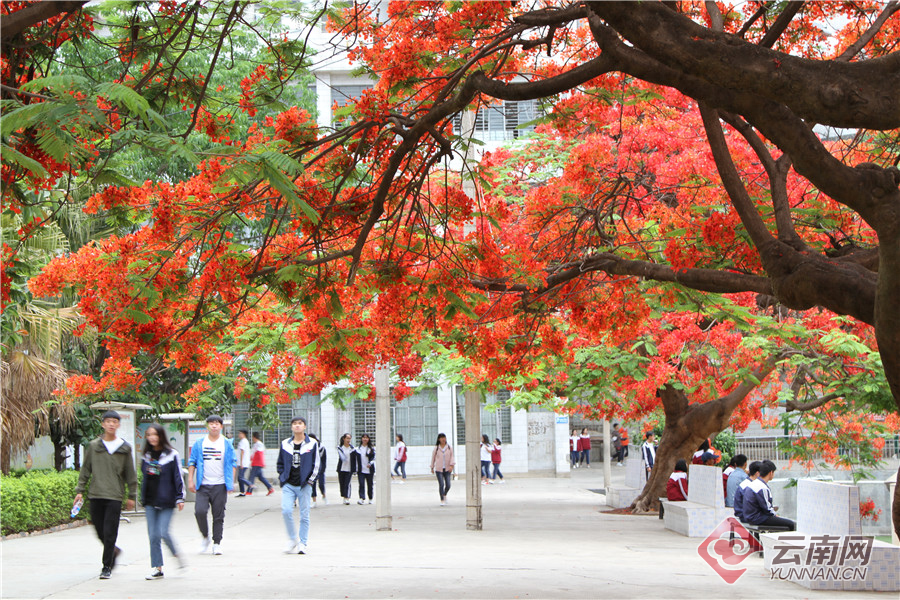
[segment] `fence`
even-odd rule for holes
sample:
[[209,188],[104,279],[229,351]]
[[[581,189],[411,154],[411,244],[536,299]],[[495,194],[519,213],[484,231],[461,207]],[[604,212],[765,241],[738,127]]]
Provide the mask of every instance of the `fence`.
[[[789,436],[770,436],[766,437],[737,437],[735,454],[745,454],[749,461],[763,460],[765,459],[783,461],[790,460],[794,457],[790,451],[785,449],[793,438]],[[900,456],[900,439],[894,437],[885,439],[885,445],[882,452],[885,459]],[[857,449],[841,448],[837,451],[844,456],[849,456],[855,460],[859,458]],[[821,454],[814,454],[809,458],[816,461],[823,460]]]

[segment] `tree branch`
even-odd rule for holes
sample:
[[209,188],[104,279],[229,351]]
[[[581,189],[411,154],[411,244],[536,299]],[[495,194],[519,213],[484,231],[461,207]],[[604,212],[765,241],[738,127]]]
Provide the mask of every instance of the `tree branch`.
[[43,1],[33,3],[18,11],[0,16],[0,40],[6,42],[29,27],[63,13],[70,13],[79,10],[86,4],[88,0],[66,0],[64,1]]
[[755,45],[730,34],[714,32],[656,3],[606,2],[589,2],[589,8],[632,44],[663,65],[721,88],[771,100],[788,107],[801,119],[837,127],[887,129],[900,128],[900,105],[890,90],[900,89],[900,52],[865,61],[852,63],[803,59]]
[[836,60],[839,61],[849,61],[865,47],[875,36],[887,21],[900,7],[900,2],[893,0],[884,7],[882,12],[865,33],[862,35],[841,54]]
[[839,394],[829,394],[824,396],[823,396],[807,402],[801,402],[794,400],[788,400],[785,404],[786,411],[808,411],[823,405],[842,396]]

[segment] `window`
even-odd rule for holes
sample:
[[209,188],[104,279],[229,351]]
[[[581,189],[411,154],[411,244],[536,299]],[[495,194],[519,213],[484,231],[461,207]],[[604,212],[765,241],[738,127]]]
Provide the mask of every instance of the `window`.
[[[510,396],[509,390],[500,390],[499,392],[488,394],[481,408],[481,433],[487,435],[491,441],[498,437],[504,445],[511,443],[511,409],[506,403]],[[455,391],[456,400],[457,440],[457,446],[465,445],[465,395],[461,386],[456,386]]]
[[[332,106],[336,103],[339,107],[343,107],[362,96],[363,91],[372,88],[372,85],[336,85],[332,87]],[[347,123],[343,120],[339,122],[335,122],[335,126],[341,126]]]
[[293,400],[291,404],[279,405],[277,409],[279,423],[277,427],[265,430],[247,426],[251,416],[248,403],[239,403],[234,405],[233,414],[233,428],[235,432],[241,429],[246,429],[251,432],[260,433],[263,442],[267,448],[275,448],[285,439],[292,435],[290,424],[292,419],[296,416],[304,417],[307,423],[307,433],[319,434],[321,421],[320,400],[320,394],[304,394],[301,398]]
[[397,433],[403,435],[405,443],[410,446],[430,445],[435,443],[438,432],[438,410],[436,400],[436,390],[432,388],[416,388],[415,392],[401,402],[391,401],[392,425],[392,445]]
[[369,434],[371,445],[377,445],[376,434],[376,403],[373,401],[365,401],[357,399],[353,401],[352,410],[352,417],[351,444],[355,446],[359,445],[360,436],[364,433]]
[[[524,126],[528,123],[536,119],[539,113],[539,107],[536,101],[530,100],[528,101],[504,101],[500,104],[496,104],[480,108],[475,115],[474,135],[479,139],[493,141],[502,141],[515,139],[535,130],[533,125]],[[461,115],[457,115],[453,119],[454,132],[460,133],[462,125]]]

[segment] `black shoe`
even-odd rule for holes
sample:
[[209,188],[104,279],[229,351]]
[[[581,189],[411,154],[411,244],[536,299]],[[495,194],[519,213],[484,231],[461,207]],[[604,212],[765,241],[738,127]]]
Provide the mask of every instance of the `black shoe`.
[[110,579],[111,575],[111,568],[109,567],[103,567],[101,571],[101,573],[99,577],[101,579]]

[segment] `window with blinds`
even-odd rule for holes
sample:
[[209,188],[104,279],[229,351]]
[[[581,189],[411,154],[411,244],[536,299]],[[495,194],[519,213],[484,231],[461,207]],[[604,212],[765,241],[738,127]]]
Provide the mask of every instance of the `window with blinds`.
[[[532,100],[526,101],[503,101],[502,103],[480,108],[476,113],[474,133],[477,138],[487,141],[504,141],[516,139],[534,131],[534,125],[526,125],[538,118],[540,111],[537,101]],[[461,115],[456,115],[453,120],[454,130],[457,134],[461,132]]]
[[[487,435],[491,441],[498,437],[504,445],[512,442],[511,429],[511,409],[507,404],[510,394],[509,390],[501,390],[495,393],[488,394],[485,399],[485,403],[481,405],[481,433]],[[455,391],[456,435],[458,447],[464,445],[466,437],[465,416],[465,395],[461,386],[456,386]]]

